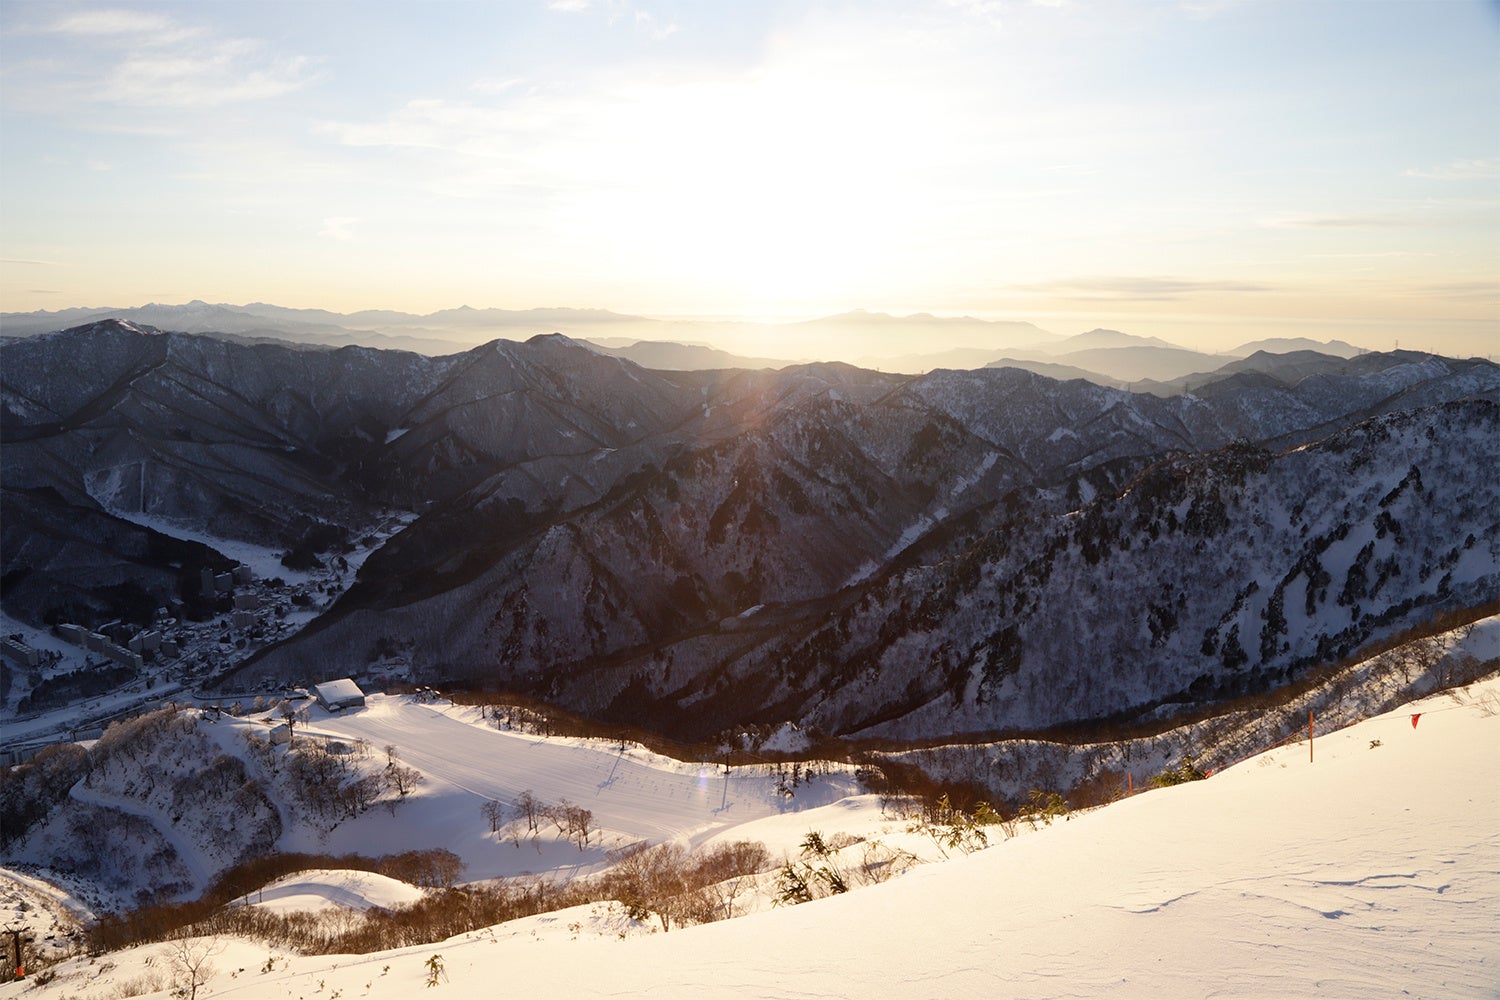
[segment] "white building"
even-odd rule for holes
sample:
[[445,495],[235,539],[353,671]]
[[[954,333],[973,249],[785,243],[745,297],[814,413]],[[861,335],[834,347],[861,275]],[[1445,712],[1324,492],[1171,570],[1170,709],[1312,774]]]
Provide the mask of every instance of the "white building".
[[329,711],[337,711],[345,708],[362,707],[365,703],[365,693],[348,677],[315,685],[312,691],[319,704]]

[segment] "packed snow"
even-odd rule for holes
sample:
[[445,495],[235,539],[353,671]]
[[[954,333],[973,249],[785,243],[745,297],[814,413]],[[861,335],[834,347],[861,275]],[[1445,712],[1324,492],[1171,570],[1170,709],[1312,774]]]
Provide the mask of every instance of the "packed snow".
[[[644,840],[654,843],[678,839],[695,845],[750,820],[826,805],[856,792],[856,783],[848,769],[833,770],[786,792],[767,766],[724,768],[716,764],[678,762],[635,745],[574,738],[552,738],[500,729],[481,720],[479,710],[443,703],[423,704],[404,697],[370,695],[365,708],[333,714],[313,708],[313,719],[297,735],[364,742],[378,751],[393,745],[403,763],[418,769],[426,779],[409,802],[394,811],[374,810],[320,837],[304,832],[285,849],[380,854],[433,846],[433,829],[445,830],[444,846],[462,857],[470,879],[537,873],[572,875],[600,867],[606,850]],[[493,800],[508,803],[526,790],[550,805],[566,800],[590,810],[599,834],[586,852],[562,839],[524,840],[520,848],[491,832],[479,816],[482,803]],[[226,719],[226,734],[255,723]]]
[[279,912],[315,912],[336,908],[366,910],[373,907],[392,908],[417,901],[425,895],[423,891],[397,879],[373,872],[353,870],[310,870],[296,873],[274,881],[243,899],[240,903]]

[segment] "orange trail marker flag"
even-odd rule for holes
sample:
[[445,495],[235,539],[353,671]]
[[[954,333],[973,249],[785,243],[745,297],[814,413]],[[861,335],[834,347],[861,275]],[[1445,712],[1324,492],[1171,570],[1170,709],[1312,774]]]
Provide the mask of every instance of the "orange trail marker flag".
[[1411,715],[1411,724],[1413,729],[1417,728],[1418,722],[1421,716],[1421,713],[1416,713]]

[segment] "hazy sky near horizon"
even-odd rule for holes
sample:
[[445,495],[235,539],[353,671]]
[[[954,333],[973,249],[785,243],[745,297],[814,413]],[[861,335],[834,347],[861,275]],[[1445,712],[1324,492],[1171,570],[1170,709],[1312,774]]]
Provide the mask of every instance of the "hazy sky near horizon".
[[1102,325],[1210,349],[1278,333],[1490,355],[1500,342],[1500,6],[1483,0],[940,0],[879,3],[562,0],[528,2],[251,2],[99,4],[10,0],[0,5],[0,310],[203,300],[337,309],[574,306],[650,315],[804,318],[858,308],[1030,320],[1062,334]]

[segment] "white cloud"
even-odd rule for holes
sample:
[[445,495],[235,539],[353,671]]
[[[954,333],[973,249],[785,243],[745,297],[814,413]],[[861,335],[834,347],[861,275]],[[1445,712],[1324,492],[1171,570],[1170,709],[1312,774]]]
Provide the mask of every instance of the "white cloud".
[[1489,179],[1500,177],[1500,156],[1490,158],[1479,158],[1459,159],[1443,165],[1429,168],[1415,168],[1405,171],[1406,176],[1443,180]]
[[1037,292],[1104,301],[1178,301],[1184,296],[1207,293],[1257,293],[1277,290],[1272,286],[1258,283],[1224,279],[1203,279],[1151,276],[1088,276],[1030,285],[1014,286],[1018,291]]
[[301,56],[266,55],[260,42],[244,39],[230,39],[171,55],[143,52],[130,54],[112,69],[103,83],[102,96],[111,101],[131,105],[186,108],[205,107],[276,97],[300,88],[310,81],[311,60]]
[[634,17],[637,28],[644,31],[657,41],[663,41],[678,31],[680,27],[674,22],[659,22],[651,12],[643,10],[635,10]]
[[137,11],[118,9],[100,9],[69,14],[43,30],[53,33],[84,36],[152,35],[170,37],[182,37],[184,32],[192,33],[193,29],[184,28],[172,19],[162,15]]
[[1313,216],[1284,217],[1267,220],[1264,225],[1274,228],[1309,229],[1382,229],[1406,227],[1419,224],[1419,220],[1408,214],[1372,212],[1344,212]]
[[476,93],[494,96],[503,95],[512,91],[526,82],[524,77],[506,77],[504,78],[489,78],[478,80],[471,85],[470,89]]
[[[73,12],[44,26],[27,29],[26,34],[57,37],[60,49],[25,61],[26,72],[9,89],[7,104],[54,112],[105,105],[151,108],[205,108],[275,97],[303,87],[313,79],[313,61],[302,55],[281,53],[258,39],[224,36],[165,15],[126,9],[104,9]],[[99,125],[107,130],[158,132],[160,128],[116,117]]]
[[986,22],[995,27],[1003,27],[1003,16],[1004,4],[999,0],[944,0],[945,6],[958,11],[969,17]]
[[1246,0],[1180,0],[1178,7],[1182,12],[1191,17],[1200,18],[1212,18],[1237,9],[1245,5]]
[[360,221],[360,217],[328,217],[323,220],[323,228],[318,231],[318,236],[338,241],[352,241],[354,237],[351,227]]
[[563,12],[572,13],[580,12],[589,8],[589,0],[549,0],[547,7],[552,10]]

